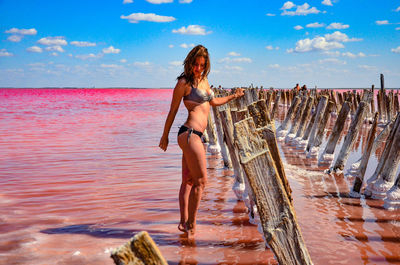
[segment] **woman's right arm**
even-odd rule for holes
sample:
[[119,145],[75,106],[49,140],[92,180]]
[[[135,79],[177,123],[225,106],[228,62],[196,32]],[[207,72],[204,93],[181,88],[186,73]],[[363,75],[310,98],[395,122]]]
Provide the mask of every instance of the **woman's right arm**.
[[170,108],[164,127],[163,134],[160,140],[159,146],[162,150],[166,151],[169,142],[168,137],[170,129],[174,121],[177,112],[179,108],[180,103],[185,92],[186,82],[182,77],[181,79],[179,79],[174,89],[171,103]]

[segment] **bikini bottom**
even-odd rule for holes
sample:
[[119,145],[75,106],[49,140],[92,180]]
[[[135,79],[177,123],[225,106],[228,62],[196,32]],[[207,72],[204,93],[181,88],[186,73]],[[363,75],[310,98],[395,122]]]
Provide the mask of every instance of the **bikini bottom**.
[[183,133],[187,131],[189,131],[187,140],[188,140],[189,143],[189,139],[192,133],[196,134],[197,135],[201,138],[203,134],[202,132],[192,129],[194,128],[189,128],[183,125],[182,125],[179,130],[178,132],[178,136]]

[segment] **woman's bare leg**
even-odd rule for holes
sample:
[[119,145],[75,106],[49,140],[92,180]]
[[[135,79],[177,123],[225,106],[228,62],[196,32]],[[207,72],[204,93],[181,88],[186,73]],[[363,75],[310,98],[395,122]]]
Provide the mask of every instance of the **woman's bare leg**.
[[183,151],[186,164],[189,168],[193,183],[190,193],[189,197],[188,212],[187,228],[189,235],[194,235],[195,230],[197,213],[199,206],[201,198],[202,193],[204,189],[207,179],[206,157],[203,144],[200,137],[196,135],[191,135],[189,143],[187,140],[187,133],[183,133],[178,137],[178,141],[179,145]]
[[182,182],[180,188],[179,195],[180,217],[180,222],[178,226],[178,229],[183,232],[186,231],[185,226],[186,223],[188,219],[188,213],[189,197],[190,191],[192,187],[192,181],[189,169],[186,163],[184,155],[182,155]]

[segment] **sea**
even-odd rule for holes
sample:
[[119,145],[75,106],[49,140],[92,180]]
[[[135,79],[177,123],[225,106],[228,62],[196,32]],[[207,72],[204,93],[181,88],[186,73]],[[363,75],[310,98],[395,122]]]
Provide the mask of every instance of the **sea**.
[[[113,249],[125,244],[139,231],[148,231],[169,264],[278,264],[272,252],[265,244],[256,226],[250,223],[244,203],[237,200],[232,190],[234,181],[232,169],[225,168],[220,155],[207,153],[208,182],[199,209],[197,232],[194,240],[189,240],[177,228],[179,217],[178,195],[181,178],[181,154],[176,138],[179,127],[185,122],[187,112],[182,103],[171,129],[168,148],[165,153],[158,146],[172,97],[172,89],[72,89],[28,88],[12,89],[0,88],[0,264],[27,264],[31,265],[54,264],[114,264],[110,256]],[[314,159],[306,158],[303,152],[280,141],[279,147],[292,192],[294,207],[303,237],[314,264],[400,264],[400,210],[390,211],[384,209],[380,200],[348,197],[348,193],[354,181],[352,177],[327,175]],[[347,168],[361,157],[370,124],[364,124],[349,158]],[[383,145],[371,156],[366,175],[372,175],[383,150]],[[276,124],[283,120],[287,106],[280,106]],[[327,136],[335,121],[329,120]]]

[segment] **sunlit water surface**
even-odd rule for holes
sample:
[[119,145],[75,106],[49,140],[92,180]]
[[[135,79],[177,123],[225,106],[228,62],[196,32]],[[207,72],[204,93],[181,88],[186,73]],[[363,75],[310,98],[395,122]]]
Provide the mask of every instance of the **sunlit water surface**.
[[[114,264],[110,258],[110,250],[125,243],[137,232],[144,230],[149,232],[170,264],[276,264],[273,254],[267,249],[255,226],[250,224],[243,203],[237,201],[231,189],[233,183],[232,172],[224,168],[219,155],[207,155],[209,181],[199,211],[197,233],[194,242],[188,242],[176,228],[179,219],[178,196],[181,174],[181,153],[176,142],[176,132],[187,116],[182,105],[170,133],[170,145],[166,153],[157,148],[172,95],[171,89],[0,89],[0,264]],[[348,198],[347,193],[353,179],[325,175],[314,160],[307,159],[303,153],[293,147],[280,143],[286,171],[293,192],[294,204],[300,226],[314,264],[375,264],[400,263],[400,212],[383,210],[381,201]],[[366,125],[349,161],[355,161],[359,158],[368,127]],[[382,148],[372,155],[367,175],[371,176]]]

